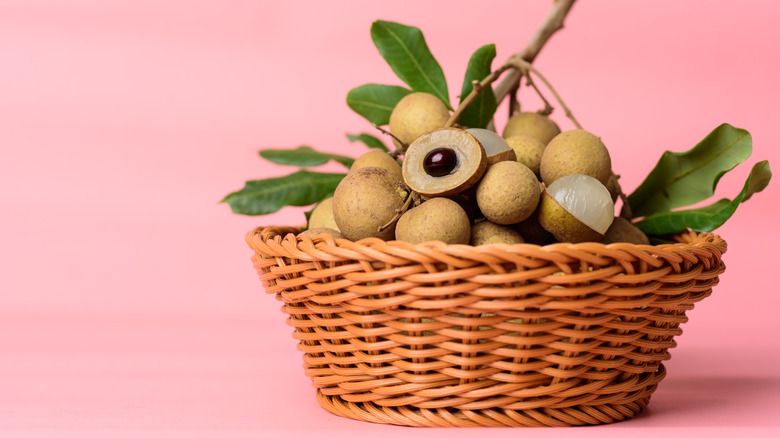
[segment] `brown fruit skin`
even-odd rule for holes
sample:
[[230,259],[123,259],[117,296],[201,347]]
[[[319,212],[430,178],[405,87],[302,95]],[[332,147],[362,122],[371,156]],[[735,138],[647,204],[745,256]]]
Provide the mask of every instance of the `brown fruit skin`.
[[[443,127],[450,117],[450,113],[446,105],[437,97],[431,94],[422,92],[415,92],[404,96],[396,105],[390,115],[389,126],[391,134],[407,145],[424,133]],[[396,148],[401,146],[397,140],[393,139]]]
[[541,226],[555,237],[560,242],[569,242],[574,243],[590,241],[596,242],[602,239],[603,235],[584,224],[566,210],[545,191],[541,196],[540,207],[538,211],[538,219]]
[[487,156],[487,165],[489,166],[502,161],[517,161],[517,157],[515,151],[512,149],[504,151],[499,153]]
[[339,230],[334,218],[332,205],[333,199],[332,197],[322,201],[313,209],[309,219],[308,226],[310,229],[315,228],[329,228],[337,231]]
[[386,152],[378,149],[374,149],[363,154],[356,159],[351,167],[350,171],[365,167],[379,167],[387,170],[401,181],[403,177],[400,164]]
[[540,164],[540,172],[543,182],[548,186],[557,179],[564,176],[575,174],[584,174],[595,178],[606,186],[612,174],[611,167],[611,159],[607,149],[599,137],[585,130],[577,129],[563,132],[551,140],[547,145],[542,156]]
[[379,228],[389,223],[396,213],[403,205],[408,194],[401,182],[386,169],[375,167],[365,167],[350,172],[340,183],[336,189],[333,198],[333,211],[335,221],[345,238],[354,241],[370,237],[376,237],[386,240],[393,239],[395,224],[380,232]]
[[474,194],[470,195],[462,193],[453,195],[446,197],[452,200],[458,204],[464,211],[466,213],[470,223],[473,223],[476,218],[477,214],[482,214],[478,210],[474,198]]
[[522,236],[525,242],[541,245],[550,237],[550,233],[541,226],[538,219],[538,212],[541,205],[540,201],[540,205],[535,213],[525,220],[513,226]]
[[537,138],[525,135],[515,135],[505,139],[516,155],[516,160],[530,168],[541,181],[540,172],[540,165],[542,156],[546,145],[542,141]]
[[650,244],[648,236],[624,217],[616,216],[600,243],[607,244],[621,242],[636,244],[641,245],[641,244],[648,245]]
[[471,237],[470,244],[474,246],[496,243],[511,244],[524,243],[525,241],[518,231],[508,226],[496,224],[487,220],[474,224],[471,229]]
[[532,171],[526,166],[516,161],[503,161],[490,166],[483,176],[477,187],[476,198],[479,209],[486,218],[492,222],[503,225],[513,224],[523,221],[534,213],[539,202],[540,194],[540,185]]
[[553,138],[561,132],[560,128],[553,120],[546,116],[535,112],[521,112],[510,117],[505,126],[502,135],[505,139],[517,135],[525,135],[537,138],[546,145]]
[[430,241],[441,241],[448,244],[468,244],[471,236],[471,227],[467,214],[456,202],[444,197],[437,197],[429,200],[405,212],[398,221],[395,231],[396,239],[414,244]]
[[343,239],[344,237],[340,232],[331,228],[321,227],[316,228],[310,228],[302,233],[306,235],[313,239],[316,235],[324,234],[328,235],[335,239]]
[[615,203],[620,195],[620,189],[618,181],[618,176],[613,173],[610,177],[606,186],[614,203]]

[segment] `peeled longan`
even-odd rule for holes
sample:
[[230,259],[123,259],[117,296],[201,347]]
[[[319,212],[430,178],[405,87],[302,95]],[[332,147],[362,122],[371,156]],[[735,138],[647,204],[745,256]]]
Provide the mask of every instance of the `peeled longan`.
[[586,175],[577,174],[563,177],[551,184],[543,193],[538,214],[539,224],[561,242],[571,242],[598,241],[602,239],[614,219],[614,205],[608,190],[596,179]]

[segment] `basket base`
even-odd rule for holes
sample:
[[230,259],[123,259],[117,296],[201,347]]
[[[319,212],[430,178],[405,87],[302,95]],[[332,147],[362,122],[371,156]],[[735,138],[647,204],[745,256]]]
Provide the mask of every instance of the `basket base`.
[[339,416],[367,422],[420,427],[528,427],[551,426],[579,426],[605,424],[630,419],[646,407],[652,394],[666,373],[664,368],[661,364],[657,371],[651,375],[647,386],[643,390],[626,395],[623,399],[603,404],[583,405],[560,408],[544,407],[518,410],[498,408],[471,410],[452,408],[429,409],[410,406],[382,406],[372,402],[348,402],[337,396],[325,395],[318,389],[316,395],[319,404],[328,411]]

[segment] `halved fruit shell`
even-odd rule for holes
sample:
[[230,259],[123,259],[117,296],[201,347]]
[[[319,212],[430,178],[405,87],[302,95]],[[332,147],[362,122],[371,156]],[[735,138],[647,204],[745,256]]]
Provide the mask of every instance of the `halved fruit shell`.
[[[447,196],[461,192],[475,185],[483,175],[487,166],[487,156],[479,140],[473,135],[464,130],[456,128],[441,128],[422,135],[416,139],[409,145],[403,160],[402,172],[404,181],[410,189],[424,196]],[[442,176],[433,176],[427,173],[424,166],[425,160],[429,152],[438,148],[451,148],[457,156],[457,163],[451,172]]]

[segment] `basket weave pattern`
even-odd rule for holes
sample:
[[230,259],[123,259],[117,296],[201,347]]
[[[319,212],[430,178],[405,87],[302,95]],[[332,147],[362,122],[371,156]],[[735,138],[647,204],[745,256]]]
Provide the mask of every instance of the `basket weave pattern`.
[[247,233],[246,241],[255,253],[251,259],[267,292],[280,298],[304,357],[305,373],[312,379],[320,405],[338,415],[365,421],[416,426],[557,426],[607,423],[630,418],[645,407],[665,372],[662,362],[670,357],[668,352],[694,304],[710,295],[725,267],[721,259],[727,243],[715,234],[688,233],[677,236],[678,243],[662,245],[580,243],[539,246],[529,244],[481,246],[422,244],[366,239],[358,243],[318,236],[313,240],[292,227],[261,227]]

